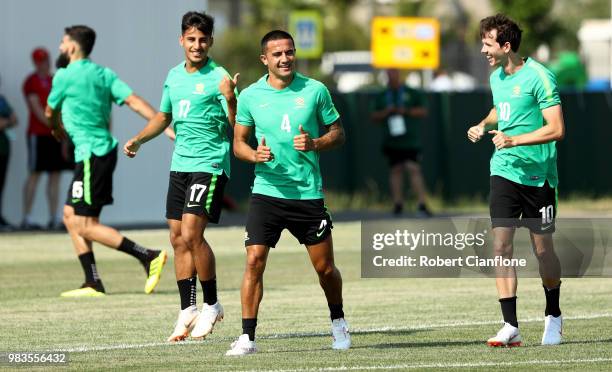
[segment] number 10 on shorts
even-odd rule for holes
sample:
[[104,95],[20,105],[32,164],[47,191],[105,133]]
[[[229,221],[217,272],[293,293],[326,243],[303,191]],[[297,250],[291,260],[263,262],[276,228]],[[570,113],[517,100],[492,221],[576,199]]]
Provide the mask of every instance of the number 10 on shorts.
[[542,216],[542,224],[549,224],[553,222],[554,217],[553,213],[554,209],[553,210],[553,205],[549,205],[545,207],[544,207],[539,210]]

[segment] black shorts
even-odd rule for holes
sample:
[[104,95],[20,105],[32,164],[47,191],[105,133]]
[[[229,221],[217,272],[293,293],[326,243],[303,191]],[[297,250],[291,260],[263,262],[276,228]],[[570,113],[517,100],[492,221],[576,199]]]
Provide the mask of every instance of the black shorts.
[[536,234],[546,234],[555,232],[555,221],[557,205],[556,190],[549,185],[547,180],[542,187],[522,185],[499,176],[491,176],[490,181],[490,212],[492,223],[492,227],[518,227],[523,226],[528,227],[530,231]]
[[420,150],[416,149],[398,149],[383,147],[383,152],[388,160],[389,166],[393,166],[409,161],[420,163],[421,159],[421,154]]
[[117,146],[107,154],[102,156],[91,155],[89,159],[76,163],[74,171],[74,176],[68,191],[68,196],[66,204],[74,207],[75,214],[82,216],[99,217],[103,206],[113,203],[112,191],[113,187],[113,173],[115,169],[117,161]]
[[55,172],[73,168],[68,160],[64,158],[62,147],[62,143],[58,142],[54,137],[50,136],[32,135],[28,135],[27,141],[28,153],[28,170],[31,172]]
[[220,217],[223,200],[224,188],[229,178],[224,174],[219,175],[203,172],[181,172],[171,171],[170,174],[166,205],[166,218],[180,221],[184,212],[201,216],[205,215],[211,223],[218,223]]
[[254,193],[251,198],[245,233],[245,246],[256,245],[264,245],[274,248],[279,239],[282,231],[287,228],[293,236],[297,238],[300,244],[313,245],[324,241],[331,233],[333,227],[331,217],[326,208],[323,199],[305,200],[298,200],[278,198]]

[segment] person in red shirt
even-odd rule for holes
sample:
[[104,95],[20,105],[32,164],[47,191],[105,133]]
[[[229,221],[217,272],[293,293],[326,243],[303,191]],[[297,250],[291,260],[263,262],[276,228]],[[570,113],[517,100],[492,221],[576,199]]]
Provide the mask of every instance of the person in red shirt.
[[42,173],[48,173],[48,182],[46,191],[49,215],[48,228],[58,228],[57,214],[60,171],[71,168],[65,154],[68,152],[63,149],[64,144],[57,142],[53,136],[44,114],[44,110],[51,87],[52,77],[50,70],[50,64],[49,53],[43,48],[35,48],[32,53],[32,60],[36,70],[27,77],[23,85],[23,91],[29,111],[29,122],[27,130],[28,158],[28,166],[29,174],[24,185],[23,200],[23,219],[21,225],[22,229],[35,229],[40,227],[32,222],[30,215],[39,178]]

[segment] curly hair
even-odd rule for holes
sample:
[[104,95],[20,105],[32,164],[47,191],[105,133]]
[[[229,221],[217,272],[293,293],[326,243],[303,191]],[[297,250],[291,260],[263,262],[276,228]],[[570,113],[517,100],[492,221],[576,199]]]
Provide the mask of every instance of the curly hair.
[[497,36],[496,40],[501,47],[507,42],[509,42],[511,46],[511,50],[516,53],[518,51],[520,44],[522,31],[516,23],[505,15],[499,13],[485,18],[480,21],[480,35],[483,39],[486,33],[494,29],[497,31]]

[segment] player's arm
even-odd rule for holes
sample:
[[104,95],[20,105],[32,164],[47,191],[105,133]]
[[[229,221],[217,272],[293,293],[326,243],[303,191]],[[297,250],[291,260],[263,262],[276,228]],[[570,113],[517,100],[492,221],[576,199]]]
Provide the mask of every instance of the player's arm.
[[6,118],[0,118],[0,130],[11,128],[17,125],[18,121],[16,116],[14,112],[10,112],[12,113]]
[[31,93],[27,95],[27,102],[29,110],[34,113],[35,116],[39,121],[43,123],[47,123],[47,119],[45,115],[45,110],[41,104],[38,96],[35,93]]
[[176,139],[176,134],[173,128],[170,125],[165,128],[164,132],[167,137],[173,141]]
[[403,108],[400,109],[404,110],[405,114],[411,117],[416,118],[425,118],[427,115],[427,109],[423,106],[414,106],[416,107],[411,107],[407,109]]
[[233,150],[236,157],[240,160],[251,163],[260,163],[270,161],[274,158],[271,152],[270,147],[266,146],[265,138],[262,136],[261,141],[258,145],[257,149],[253,149],[248,142],[251,136],[253,126],[247,126],[237,123],[234,128]]
[[388,106],[383,109],[375,111],[371,113],[371,120],[377,123],[383,122],[386,119],[392,114],[393,114],[395,110],[393,106]]
[[227,108],[228,120],[233,129],[234,128],[237,109],[236,87],[238,78],[240,74],[237,72],[231,80],[228,76],[224,76],[219,86],[219,90],[224,97],[227,103]]
[[515,136],[509,136],[497,130],[490,131],[489,133],[494,134],[493,141],[497,149],[508,148],[518,146],[533,145],[547,143],[554,141],[558,141],[564,139],[565,129],[561,105],[556,105],[542,110],[542,114],[547,124],[536,130],[531,132]]
[[158,112],[136,136],[126,142],[124,146],[124,153],[129,157],[134,157],[139,149],[141,145],[156,137],[164,131],[172,121],[172,114],[170,113]]
[[339,119],[327,127],[328,129],[327,133],[318,138],[312,139],[308,132],[304,131],[303,127],[299,125],[300,135],[294,136],[294,148],[299,151],[317,151],[319,152],[333,149],[342,145],[345,141],[345,136],[343,127]]
[[50,127],[53,135],[56,140],[61,141],[67,138],[66,134],[62,125],[60,116],[61,112],[60,110],[52,109],[48,104],[45,109],[45,116]]
[[421,92],[416,92],[412,95],[411,102],[412,103],[408,108],[404,105],[396,107],[396,113],[400,115],[406,116],[418,119],[421,119],[426,117],[428,113],[425,106],[424,97]]
[[497,113],[495,107],[493,107],[485,118],[481,122],[474,126],[470,127],[467,133],[468,139],[474,143],[479,141],[483,137],[485,132],[496,129],[498,120],[497,117]]
[[154,108],[145,100],[137,95],[132,93],[126,98],[125,98],[124,102],[130,109],[138,114],[147,120],[150,121],[156,116],[156,112]]

